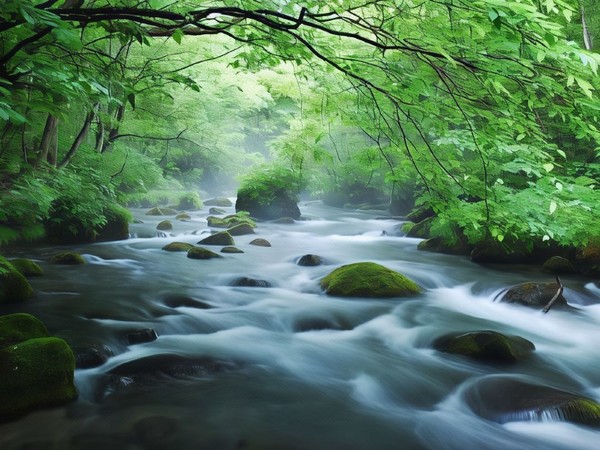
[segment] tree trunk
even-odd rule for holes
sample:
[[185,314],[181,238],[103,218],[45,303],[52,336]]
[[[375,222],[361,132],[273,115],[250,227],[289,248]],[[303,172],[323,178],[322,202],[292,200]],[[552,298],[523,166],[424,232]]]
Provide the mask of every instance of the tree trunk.
[[79,148],[88,134],[91,126],[91,124],[95,117],[99,106],[99,104],[95,104],[93,108],[87,115],[81,130],[80,131],[69,150],[58,165],[58,168],[63,168],[68,164]]
[[56,124],[50,139],[50,143],[48,151],[48,156],[47,160],[49,164],[55,167],[57,163],[58,159],[58,119],[56,119]]
[[588,27],[585,18],[585,11],[583,6],[581,6],[581,19],[583,35],[583,39],[584,45],[586,50],[591,51],[593,46],[592,38]]
[[119,128],[124,118],[125,110],[125,103],[122,103],[117,110],[115,118],[117,123],[109,130],[108,137],[103,144],[101,152],[102,154],[108,150],[119,133]]
[[36,166],[48,160],[49,150],[52,144],[53,136],[56,131],[58,123],[58,118],[50,114],[49,114],[47,118],[46,122],[42,136],[39,149],[39,153],[36,162]]

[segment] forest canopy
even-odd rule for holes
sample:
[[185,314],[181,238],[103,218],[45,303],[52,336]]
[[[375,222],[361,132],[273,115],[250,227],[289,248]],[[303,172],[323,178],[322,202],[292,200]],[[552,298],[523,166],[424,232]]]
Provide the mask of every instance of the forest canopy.
[[131,204],[160,192],[235,188],[238,177],[255,168],[243,182],[259,184],[265,180],[322,198],[342,197],[341,202],[356,200],[368,189],[409,211],[413,206],[436,214],[430,233],[449,239],[465,239],[472,243],[490,239],[507,246],[531,246],[548,240],[563,245],[582,245],[600,234],[591,209],[599,203],[598,67],[600,55],[594,51],[600,10],[594,3],[569,0],[445,0],[227,1],[7,0],[0,11],[0,243],[43,236],[45,223],[69,223],[68,216],[76,216],[83,226],[100,227],[116,202]]

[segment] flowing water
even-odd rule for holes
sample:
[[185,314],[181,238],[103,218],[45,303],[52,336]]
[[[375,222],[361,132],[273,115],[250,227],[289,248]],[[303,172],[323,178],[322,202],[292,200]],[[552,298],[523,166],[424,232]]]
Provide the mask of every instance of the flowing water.
[[[85,254],[87,266],[59,266],[47,264],[50,256],[65,247],[22,248],[9,255],[35,258],[46,272],[43,277],[31,279],[38,295],[27,303],[0,309],[0,314],[18,311],[31,312],[44,321],[52,333],[67,340],[73,347],[108,346],[115,354],[99,367],[75,371],[79,400],[64,407],[36,412],[0,426],[0,449],[26,449],[166,449],[188,450],[266,449],[358,449],[600,449],[600,430],[553,420],[499,424],[477,417],[464,401],[464,390],[479,380],[499,374],[600,399],[600,290],[595,283],[575,277],[564,277],[565,296],[578,312],[552,310],[547,313],[493,301],[503,288],[525,281],[552,281],[535,267],[485,268],[465,258],[417,251],[418,240],[401,236],[398,221],[379,217],[382,212],[337,210],[314,202],[299,205],[306,220],[291,224],[260,223],[256,235],[236,237],[236,245],[246,253],[224,255],[223,259],[193,260],[160,248],[173,241],[195,243],[210,232],[206,224],[207,208],[192,214],[191,222],[174,222],[174,231],[159,233],[154,227],[162,218],[144,216],[144,210],[133,211],[145,223],[131,225],[132,239],[68,248]],[[340,264],[372,260],[411,277],[425,288],[425,293],[410,299],[345,299],[326,296],[319,287],[319,280]],[[446,333],[489,329],[530,339],[537,349],[533,356],[512,366],[481,363],[432,350],[432,341]],[[155,341],[130,346],[127,335],[134,330],[153,328],[159,336]],[[230,283],[241,276],[269,281],[272,287],[235,287]],[[327,264],[313,267],[297,266],[297,258],[308,253],[321,255]],[[248,245],[256,236],[268,239],[273,247]]]

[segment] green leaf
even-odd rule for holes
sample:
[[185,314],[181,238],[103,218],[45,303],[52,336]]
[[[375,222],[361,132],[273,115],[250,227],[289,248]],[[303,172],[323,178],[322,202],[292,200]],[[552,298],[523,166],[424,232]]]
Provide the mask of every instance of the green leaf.
[[177,44],[181,44],[184,34],[182,29],[179,28],[175,30],[171,36],[173,39]]
[[551,201],[550,204],[549,209],[549,213],[552,215],[556,211],[557,207],[557,203],[555,201]]
[[135,110],[136,104],[136,98],[135,93],[130,93],[127,95],[127,99],[133,109]]

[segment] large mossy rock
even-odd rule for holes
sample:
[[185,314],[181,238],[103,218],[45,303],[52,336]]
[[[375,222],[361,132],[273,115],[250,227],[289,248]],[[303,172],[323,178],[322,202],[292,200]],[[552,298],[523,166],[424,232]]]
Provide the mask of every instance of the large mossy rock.
[[239,236],[251,234],[255,234],[254,228],[250,225],[245,223],[241,223],[230,228],[226,231],[232,236]]
[[18,313],[2,316],[0,316],[0,349],[13,344],[36,338],[49,337],[48,331],[45,325],[38,319],[30,314],[22,313]]
[[30,284],[24,276],[20,272],[16,270],[10,262],[4,258],[0,256],[0,304],[5,303],[19,302],[29,299],[33,294],[33,290]]
[[[555,283],[546,283],[526,282],[512,287],[505,291],[500,299],[501,302],[518,304],[530,307],[539,308],[544,308],[556,294],[560,287]],[[568,308],[569,306],[562,294],[553,303],[553,308]]]
[[82,265],[86,264],[85,259],[80,254],[75,252],[66,251],[62,252],[56,254],[51,257],[50,261],[52,264],[71,265]]
[[179,199],[178,203],[176,207],[179,210],[197,210],[202,208],[203,206],[202,200],[197,192],[189,192],[182,195]]
[[222,256],[202,247],[194,247],[189,249],[187,253],[187,257],[193,259],[198,259],[203,260],[217,258],[222,258]]
[[297,204],[297,198],[285,189],[282,188],[273,190],[268,193],[258,193],[252,188],[240,189],[237,194],[237,200],[235,206],[236,211],[245,211],[249,212],[251,216],[259,219],[268,220],[277,219],[281,217],[290,217],[294,219],[299,219],[301,214]]
[[106,223],[99,228],[96,240],[101,241],[124,240],[129,238],[129,223],[131,223],[133,219],[131,212],[125,208],[116,204],[114,204],[103,210],[106,218]]
[[231,228],[240,225],[245,224],[253,228],[257,226],[254,220],[247,216],[247,213],[238,213],[226,216],[222,218],[211,216],[207,217],[207,222],[209,227],[220,228]]
[[146,215],[155,216],[167,216],[171,215],[176,216],[178,212],[175,210],[170,208],[158,207],[154,207],[149,210],[145,213]]
[[17,258],[9,261],[12,266],[20,273],[26,277],[43,276],[43,272],[42,268],[36,263],[30,259],[22,258]]
[[173,226],[171,221],[167,220],[162,220],[164,221],[159,222],[157,226],[156,227],[157,230],[164,231],[168,231],[173,229]]
[[236,245],[233,238],[227,231],[223,231],[211,235],[199,241],[198,244],[205,245],[212,245],[227,246]]
[[188,243],[178,242],[172,242],[162,247],[162,251],[163,250],[171,252],[186,252],[190,250],[192,248],[194,248],[194,245]]
[[360,262],[339,267],[321,280],[321,286],[328,295],[347,297],[363,297],[384,298],[416,295],[422,291],[421,287],[411,280],[403,275],[378,264],[370,262]]
[[421,241],[417,246],[418,250],[455,255],[468,255],[472,247],[466,243],[459,240],[452,242],[440,237],[435,237]]
[[600,276],[600,243],[592,243],[585,247],[578,249],[575,257],[575,261],[581,272],[589,276]]
[[410,224],[410,225],[404,228],[407,237],[426,239],[430,237],[431,225],[435,217],[429,217],[419,222],[413,224],[408,222],[407,225]]
[[475,383],[465,392],[465,399],[470,408],[477,414],[486,419],[500,423],[523,421],[546,422],[550,420],[562,422],[566,421],[596,427],[600,426],[600,404],[591,399],[569,392],[547,386],[532,384],[512,378],[498,376],[486,378]]
[[569,274],[576,273],[577,269],[569,259],[559,256],[553,256],[544,262],[542,270],[545,272],[555,274]]
[[448,353],[460,355],[479,360],[491,362],[508,363],[515,362],[532,353],[535,349],[534,343],[518,336],[508,336],[497,332],[487,331],[476,331],[463,334],[453,334],[444,336],[436,340],[433,345],[437,350]]
[[221,207],[229,207],[233,206],[232,202],[226,197],[216,197],[206,201],[205,204],[206,206]]
[[76,398],[77,394],[74,383],[75,356],[64,340],[50,336],[44,324],[30,314],[19,313],[0,317],[0,422],[13,419],[38,408],[64,404]]

